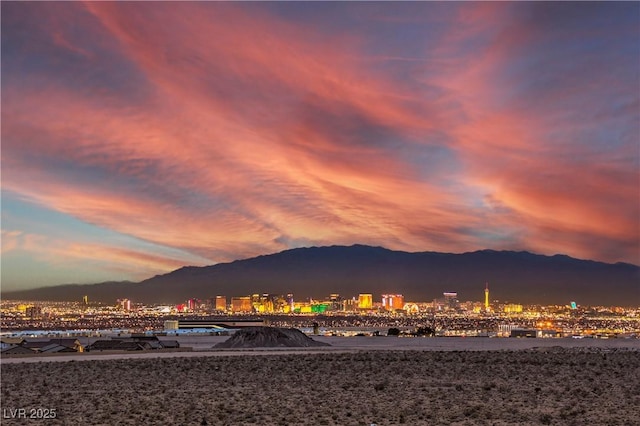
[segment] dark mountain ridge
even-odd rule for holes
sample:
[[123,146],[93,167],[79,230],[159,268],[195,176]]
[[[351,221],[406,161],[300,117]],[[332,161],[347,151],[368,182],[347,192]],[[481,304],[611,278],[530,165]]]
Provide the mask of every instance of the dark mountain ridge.
[[3,294],[3,298],[39,300],[80,300],[83,295],[88,295],[90,300],[112,303],[118,298],[128,298],[136,302],[153,303],[178,303],[190,298],[207,299],[221,294],[228,297],[249,295],[254,293],[293,294],[298,301],[308,297],[324,298],[332,292],[349,298],[361,293],[373,293],[376,301],[384,293],[402,293],[407,301],[430,301],[448,291],[457,291],[460,300],[483,300],[485,283],[489,282],[491,299],[516,303],[566,304],[573,300],[582,305],[629,306],[640,306],[640,266],[622,263],[612,264],[572,258],[564,255],[546,256],[523,252],[486,250],[457,254],[430,252],[409,253],[377,247],[356,245],[350,246],[311,247],[287,250],[279,253],[204,267],[186,267],[136,283],[105,283],[89,285],[65,285]]

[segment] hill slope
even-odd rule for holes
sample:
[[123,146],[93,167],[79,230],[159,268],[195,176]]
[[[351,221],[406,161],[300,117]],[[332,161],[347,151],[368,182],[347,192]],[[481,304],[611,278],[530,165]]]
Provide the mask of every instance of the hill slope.
[[68,285],[2,294],[5,299],[79,300],[85,293],[92,300],[111,302],[120,297],[147,303],[176,303],[192,297],[204,299],[218,295],[239,296],[265,292],[279,294],[294,293],[296,301],[308,297],[322,298],[331,293],[338,293],[345,297],[355,296],[359,293],[373,293],[376,301],[382,293],[403,293],[406,300],[428,301],[441,296],[443,291],[457,291],[461,300],[483,300],[485,282],[489,282],[492,299],[522,303],[565,304],[572,300],[584,305],[640,306],[640,267],[624,263],[612,264],[576,259],[563,255],[545,256],[524,252],[497,251],[487,250],[458,254],[428,252],[412,253],[393,251],[378,247],[355,245],[292,249],[275,254],[206,267],[186,267],[136,283],[105,283],[90,285]]

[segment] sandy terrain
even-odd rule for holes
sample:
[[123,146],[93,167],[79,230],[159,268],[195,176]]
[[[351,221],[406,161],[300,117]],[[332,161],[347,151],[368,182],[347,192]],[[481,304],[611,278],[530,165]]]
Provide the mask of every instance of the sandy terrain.
[[[406,351],[374,350],[343,352],[329,351],[265,353],[258,351],[230,356],[223,355],[201,357],[197,352],[185,353],[193,356],[145,359],[107,359],[97,362],[2,363],[2,424],[59,424],[72,425],[151,424],[166,425],[235,424],[384,425],[394,424],[429,425],[499,425],[503,424],[612,425],[640,424],[640,352],[626,349],[572,348],[550,347],[515,351]],[[10,419],[10,408],[56,409],[56,420]]]

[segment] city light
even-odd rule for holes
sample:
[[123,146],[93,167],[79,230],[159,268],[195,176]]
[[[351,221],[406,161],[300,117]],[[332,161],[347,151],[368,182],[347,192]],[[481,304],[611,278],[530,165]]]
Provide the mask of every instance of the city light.
[[292,293],[284,295],[264,293],[231,297],[228,305],[226,296],[213,296],[208,299],[188,298],[185,302],[173,305],[144,305],[126,298],[116,300],[111,304],[92,302],[85,296],[77,302],[17,301],[3,300],[0,304],[2,334],[6,335],[27,330],[59,330],[76,333],[94,333],[98,330],[127,330],[131,332],[166,332],[180,328],[180,321],[234,318],[261,318],[273,325],[308,328],[310,323],[316,323],[328,333],[344,335],[346,329],[383,333],[390,328],[397,328],[408,335],[419,327],[429,326],[439,336],[537,337],[637,337],[640,333],[640,308],[602,307],[581,306],[572,301],[564,305],[539,306],[495,300],[488,304],[488,286],[484,287],[484,296],[480,288],[477,300],[460,301],[457,293],[452,291],[442,292],[443,296],[430,301],[406,301],[402,294],[390,293],[377,296],[369,292],[346,298],[334,293],[321,300],[311,299],[295,301]]

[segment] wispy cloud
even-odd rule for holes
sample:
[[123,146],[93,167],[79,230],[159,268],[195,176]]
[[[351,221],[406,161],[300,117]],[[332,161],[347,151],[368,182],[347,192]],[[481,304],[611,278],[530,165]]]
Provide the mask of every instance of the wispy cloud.
[[[2,230],[2,255],[22,260],[26,257],[30,257],[45,265],[57,269],[78,270],[83,272],[77,275],[83,275],[88,268],[105,272],[117,272],[117,276],[126,276],[138,279],[144,279],[159,271],[173,270],[185,265],[193,264],[193,257],[187,255],[165,254],[156,254],[138,249],[128,249],[113,245],[54,238],[47,235],[28,233],[14,230],[10,231]],[[24,275],[29,275],[31,271],[24,271]],[[204,263],[196,264],[200,267]]]
[[[392,13],[385,4],[308,5],[262,4],[210,3],[92,3],[59,5],[3,4],[2,187],[43,206],[110,230],[205,257],[211,263],[256,255],[304,244],[369,243],[410,250],[462,251],[488,247],[531,250],[637,263],[640,257],[638,149],[637,22],[628,17],[639,5],[503,4],[406,4]],[[160,270],[171,265],[163,260],[148,261]],[[111,258],[116,252],[93,251]]]

